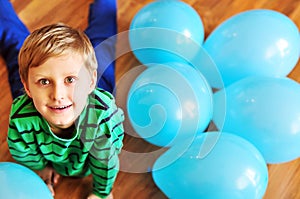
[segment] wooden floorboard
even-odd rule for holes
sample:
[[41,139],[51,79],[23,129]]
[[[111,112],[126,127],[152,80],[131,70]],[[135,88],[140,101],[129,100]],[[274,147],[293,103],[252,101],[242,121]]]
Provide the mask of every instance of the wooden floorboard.
[[[130,159],[125,155],[121,156],[121,168],[124,168],[119,174],[113,190],[114,195],[116,199],[133,199],[137,198],[150,199],[162,199],[166,197],[155,184],[152,179],[151,173],[147,172],[136,173],[132,172],[135,167],[140,167],[140,170],[151,168],[154,161],[163,150],[158,147],[153,146],[140,139],[134,138],[131,134],[125,136],[124,145],[124,149],[136,153],[140,153],[136,158]],[[77,28],[85,29],[87,25],[88,6],[92,0],[70,0],[66,1],[62,0],[43,1],[35,0],[12,0],[13,5],[19,16],[31,31],[44,25],[60,21]],[[234,15],[243,11],[260,8],[272,9],[281,12],[291,18],[299,28],[300,26],[300,0],[254,0],[250,1],[240,0],[186,0],[184,1],[194,7],[203,21],[206,37],[220,24],[225,20]],[[268,165],[269,171],[269,183],[264,199],[300,199],[300,158],[283,164]],[[6,136],[9,112],[12,100],[7,79],[7,71],[3,59],[0,60],[0,161],[13,161],[8,151],[6,141]],[[126,94],[133,80],[144,68],[136,67],[141,65],[130,51],[117,59],[117,66],[116,75],[119,87],[117,94],[117,103],[124,109],[126,109]],[[62,178],[60,183],[56,188],[56,199],[80,199],[86,197],[91,188],[91,177],[81,179],[67,178]],[[131,20],[142,7],[152,1],[148,0],[118,0],[118,30],[120,34],[128,30]],[[300,62],[288,76],[300,83]],[[118,40],[118,48],[128,48],[128,39]],[[125,123],[126,132],[134,132],[127,119]],[[143,154],[148,154],[154,151],[156,155],[149,156]],[[127,71],[131,71],[131,76],[126,76]]]

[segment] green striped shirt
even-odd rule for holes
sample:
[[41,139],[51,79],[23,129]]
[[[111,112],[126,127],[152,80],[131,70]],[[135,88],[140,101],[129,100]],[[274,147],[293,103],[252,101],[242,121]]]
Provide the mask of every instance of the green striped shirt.
[[92,174],[93,178],[93,193],[101,197],[105,197],[110,193],[119,169],[119,162],[118,155],[122,147],[122,142],[124,135],[123,125],[124,117],[123,111],[116,106],[114,98],[111,94],[100,89],[95,89],[89,97],[87,105],[75,122],[75,127],[70,134],[74,135],[69,139],[64,139],[57,136],[51,131],[48,123],[39,113],[35,108],[31,99],[26,94],[21,96],[14,100],[11,110],[7,141],[11,155],[18,162],[34,170],[42,170],[48,165],[52,165],[55,170],[60,174],[64,176],[84,176]]

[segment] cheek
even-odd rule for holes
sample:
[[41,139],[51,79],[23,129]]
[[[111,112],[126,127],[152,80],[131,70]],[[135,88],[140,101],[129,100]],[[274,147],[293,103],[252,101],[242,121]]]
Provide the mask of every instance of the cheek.
[[86,78],[81,78],[80,81],[77,82],[74,88],[73,94],[74,98],[74,99],[79,98],[84,98],[88,95],[91,90],[90,88],[92,83],[92,81],[90,77],[88,76],[90,75],[83,75],[81,76]]
[[43,101],[45,100],[41,100],[38,98],[33,98],[33,101],[34,105],[38,112],[42,114],[45,110],[44,108],[45,108]]
[[73,95],[73,99],[74,103],[79,104],[77,105],[81,104],[85,104],[87,101],[88,93],[81,93],[83,92],[77,93],[75,92]]
[[82,100],[83,98],[87,98],[86,97],[89,93],[90,90],[87,82],[83,83],[81,83],[76,85],[74,88],[73,93],[72,91],[73,97],[73,99],[76,100]]
[[78,111],[82,111],[82,110],[85,106],[87,102],[87,100],[89,93],[90,89],[89,91],[89,88],[85,85],[80,84],[82,85],[74,88],[73,97],[72,95],[73,99],[73,103],[74,102],[76,106],[76,110]]
[[83,109],[85,106],[87,102],[88,95],[90,94],[91,89],[90,89],[92,81],[92,80],[88,72],[86,71],[81,71],[80,78],[80,79],[76,84],[73,91],[73,100],[76,105],[76,109],[79,111],[82,111],[78,109]]
[[88,96],[86,93],[85,95],[78,93],[77,97],[75,94],[73,97],[73,101],[74,107],[73,112],[74,110],[74,117],[76,117],[77,118],[81,113],[84,109],[87,103],[87,100]]

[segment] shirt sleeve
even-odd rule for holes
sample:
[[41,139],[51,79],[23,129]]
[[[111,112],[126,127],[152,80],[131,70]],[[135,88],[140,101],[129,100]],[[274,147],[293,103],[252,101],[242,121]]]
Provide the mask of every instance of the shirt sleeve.
[[34,135],[32,137],[32,132],[22,131],[22,132],[18,130],[17,125],[13,122],[11,120],[9,125],[8,132],[7,141],[9,148],[9,150],[12,156],[15,160],[21,164],[26,166],[33,170],[40,170],[46,167],[46,166],[48,162],[47,161],[39,151],[37,148]]
[[100,120],[98,132],[93,145],[90,151],[90,156],[89,160],[91,172],[93,176],[93,193],[101,197],[105,197],[110,194],[113,184],[115,181],[117,174],[119,170],[119,160],[118,155],[120,152],[123,145],[122,140],[123,140],[124,132],[123,127],[124,115],[122,110],[116,106],[114,100],[112,100],[107,111],[102,115]]

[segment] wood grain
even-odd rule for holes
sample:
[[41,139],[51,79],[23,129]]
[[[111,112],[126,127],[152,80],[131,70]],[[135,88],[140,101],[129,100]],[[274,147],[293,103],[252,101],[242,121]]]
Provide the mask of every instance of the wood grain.
[[[113,190],[114,195],[116,199],[133,199],[137,198],[154,199],[161,199],[166,197],[155,184],[152,179],[151,173],[142,171],[149,169],[155,160],[165,150],[149,144],[137,137],[127,120],[124,125],[127,133],[124,142],[124,151],[136,155],[130,156],[121,154],[121,166],[122,170],[119,174]],[[43,1],[33,0],[12,0],[13,5],[19,16],[31,31],[44,25],[60,21],[77,28],[85,29],[87,25],[88,6],[93,0],[70,0],[66,1],[62,0]],[[252,9],[262,8],[276,10],[286,15],[292,19],[299,28],[300,26],[300,0],[254,0],[250,1],[238,0],[183,0],[197,11],[203,21],[206,37],[222,22],[235,14]],[[300,158],[283,164],[268,165],[269,171],[269,183],[264,199],[300,199]],[[144,69],[136,59],[130,51],[117,59],[116,73],[118,89],[117,95],[117,103],[126,111],[126,97],[129,87],[136,76]],[[0,59],[0,116],[0,161],[13,161],[7,149],[6,137],[9,112],[12,100],[7,77],[7,71],[3,59]],[[62,178],[60,183],[56,188],[56,199],[78,199],[85,198],[91,189],[91,177],[87,177],[82,179],[76,178]],[[137,12],[151,0],[118,0],[118,29],[119,33],[123,33],[129,29],[130,22]],[[300,64],[300,62],[288,76],[300,83]],[[118,49],[129,48],[128,40],[123,38],[117,42]]]

